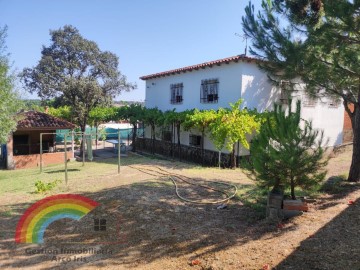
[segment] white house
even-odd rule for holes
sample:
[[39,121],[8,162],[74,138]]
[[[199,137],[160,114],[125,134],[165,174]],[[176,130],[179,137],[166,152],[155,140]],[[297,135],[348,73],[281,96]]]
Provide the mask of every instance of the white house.
[[[230,102],[233,103],[242,97],[244,101],[242,105],[248,108],[255,108],[259,111],[272,110],[274,102],[283,102],[287,101],[282,94],[280,89],[276,88],[269,82],[266,74],[257,67],[256,59],[242,55],[231,57],[149,75],[139,78],[146,81],[146,92],[145,107],[150,108],[156,107],[163,111],[175,109],[179,112],[188,109],[216,109],[220,107],[228,107]],[[325,136],[329,139],[328,146],[334,146],[342,143],[344,116],[344,107],[330,100],[312,100],[307,97],[299,84],[298,91],[292,94],[294,101],[302,99],[302,118],[306,120],[312,120],[314,128],[323,129]],[[200,133],[192,132],[181,132],[181,144],[197,146],[198,141],[195,136]],[[209,138],[204,139],[204,149],[216,151]],[[247,155],[248,151],[239,147],[237,155]],[[150,138],[150,132],[146,129],[144,137]]]

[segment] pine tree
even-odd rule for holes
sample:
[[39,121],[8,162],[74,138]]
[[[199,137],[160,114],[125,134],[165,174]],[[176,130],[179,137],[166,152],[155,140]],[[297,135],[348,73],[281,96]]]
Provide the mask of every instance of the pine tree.
[[[295,187],[298,186],[304,189],[309,188],[323,180],[326,172],[323,169],[327,162],[323,157],[323,149],[321,146],[323,142],[323,133],[312,128],[311,122],[302,122],[300,115],[300,100],[296,105],[296,111],[292,113],[290,105],[287,115],[280,105],[275,105],[273,113],[269,114],[267,120],[262,126],[259,133],[255,136],[251,145],[251,159],[256,177],[261,186],[273,187],[273,191],[290,187],[292,199],[295,199]],[[305,127],[301,128],[302,124]]]

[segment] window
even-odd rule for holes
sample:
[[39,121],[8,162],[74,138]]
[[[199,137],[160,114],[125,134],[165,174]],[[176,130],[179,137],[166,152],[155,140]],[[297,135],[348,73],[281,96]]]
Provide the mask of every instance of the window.
[[292,90],[292,86],[290,81],[282,80],[280,82],[280,103],[283,104],[288,104],[289,102],[289,98],[291,98],[290,94]]
[[176,84],[172,84],[170,85],[171,93],[171,104],[181,104],[183,100],[183,83],[180,83]]
[[[29,140],[29,135],[13,135],[13,154],[16,155],[26,155],[30,154],[29,149],[30,151]],[[38,147],[37,152],[38,154],[40,151],[39,146],[36,147]]]
[[106,219],[101,219],[95,218],[94,221],[94,231],[106,231]]
[[196,135],[190,134],[189,137],[189,145],[197,147],[200,147],[201,145],[201,139],[202,137],[198,135]]
[[171,142],[172,140],[172,132],[168,130],[163,130],[162,133],[162,140],[165,141]]
[[303,95],[302,102],[303,106],[306,107],[315,107],[316,103],[316,100],[315,99],[310,97],[306,95]]
[[340,100],[339,100],[336,98],[329,98],[328,107],[331,108],[338,108],[340,104]]
[[289,94],[286,90],[282,89],[281,88],[280,99],[280,103],[283,104],[288,104],[289,102]]
[[202,80],[201,85],[200,99],[201,103],[217,103],[219,98],[218,94],[218,90],[219,80],[217,79],[208,79],[206,80]]

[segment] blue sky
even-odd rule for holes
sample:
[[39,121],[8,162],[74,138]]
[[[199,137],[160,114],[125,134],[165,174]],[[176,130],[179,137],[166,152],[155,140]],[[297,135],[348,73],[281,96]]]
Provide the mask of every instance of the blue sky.
[[[141,76],[240,54],[244,53],[245,42],[234,33],[242,33],[241,18],[245,14],[244,10],[249,1],[246,0],[118,0],[0,0],[0,26],[8,25],[8,37],[6,42],[14,70],[20,71],[25,67],[34,67],[40,59],[42,45],[50,45],[49,29],[58,29],[67,24],[75,26],[80,32],[82,36],[97,43],[101,50],[107,50],[116,54],[120,60],[120,71],[127,76],[129,81],[137,83],[138,89],[128,93],[121,94],[117,99],[143,101],[145,97],[145,83],[138,78]],[[260,0],[253,0],[255,7],[260,4]],[[24,97],[31,98],[37,97],[24,93]]]

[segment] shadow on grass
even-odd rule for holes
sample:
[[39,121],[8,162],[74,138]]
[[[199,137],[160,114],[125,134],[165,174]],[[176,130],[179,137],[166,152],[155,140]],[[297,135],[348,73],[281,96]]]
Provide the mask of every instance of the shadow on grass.
[[[234,201],[225,209],[217,209],[217,205],[210,205],[190,204],[179,200],[174,193],[174,187],[168,183],[150,181],[103,190],[99,192],[81,194],[102,204],[78,222],[66,219],[56,221],[49,226],[45,234],[45,243],[40,245],[32,244],[15,244],[14,239],[15,229],[18,221],[28,205],[22,204],[10,204],[11,209],[1,216],[0,225],[2,234],[0,244],[1,250],[0,255],[2,268],[6,269],[11,268],[31,267],[45,269],[64,269],[64,264],[53,260],[54,254],[27,254],[27,250],[55,250],[60,251],[64,247],[70,250],[76,250],[87,248],[112,251],[105,254],[88,254],[85,261],[73,261],[74,254],[57,255],[71,259],[66,265],[66,269],[75,269],[86,266],[90,262],[97,267],[115,267],[120,264],[128,268],[141,263],[145,264],[166,257],[178,257],[186,255],[192,258],[227,249],[235,245],[258,239],[265,233],[269,232],[269,228],[259,221],[256,211],[243,205],[238,201]],[[107,230],[99,237],[99,233],[93,230],[93,218],[102,218],[107,220]],[[202,191],[202,195],[210,198],[214,195],[212,190]],[[117,223],[120,227],[120,231],[113,230]],[[121,242],[116,238],[121,234]],[[196,196],[189,192],[187,196]],[[112,220],[117,216],[121,217],[117,220]]]
[[[64,173],[65,171],[65,169],[61,169],[63,170],[59,170],[47,171],[44,173],[51,174],[60,173]],[[78,169],[71,169],[71,168],[66,171],[70,172],[81,171]]]
[[299,247],[276,267],[275,269],[293,269],[297,270],[310,269],[360,269],[360,260],[358,259],[360,251],[360,238],[359,234],[360,226],[360,202],[358,199],[353,205],[349,205],[349,207],[314,234],[305,240],[301,242]]

